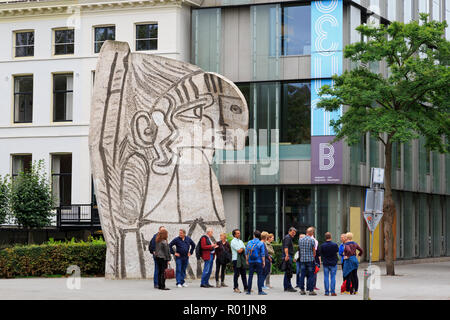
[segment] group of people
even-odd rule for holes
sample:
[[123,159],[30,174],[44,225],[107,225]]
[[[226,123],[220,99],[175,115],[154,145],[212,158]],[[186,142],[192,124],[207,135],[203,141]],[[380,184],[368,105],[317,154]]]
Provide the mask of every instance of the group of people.
[[[196,245],[183,229],[179,229],[179,236],[175,238],[169,243],[167,230],[162,225],[150,241],[149,250],[153,256],[155,264],[154,277],[154,287],[163,290],[170,290],[165,285],[165,271],[173,254],[176,265],[176,285],[180,288],[188,286],[185,281],[189,258],[195,251],[197,258],[201,258],[204,262],[200,287],[205,288],[214,287],[209,283],[213,267],[214,260],[216,260],[215,287],[227,287],[225,283],[225,273],[227,265],[231,262],[234,270],[233,283],[234,292],[241,293],[238,282],[240,277],[245,294],[252,294],[253,278],[256,272],[258,295],[264,295],[268,294],[263,290],[271,289],[270,276],[275,253],[272,244],[275,238],[273,234],[256,230],[246,246],[240,238],[241,234],[239,228],[232,231],[233,239],[228,243],[226,233],[220,233],[220,240],[215,243],[212,229],[207,229],[206,234],[202,236]],[[291,280],[294,272],[292,263],[296,263],[296,287],[300,289],[300,294],[317,295],[316,290],[317,274],[322,264],[324,273],[325,296],[336,296],[336,275],[339,255],[341,261],[345,288],[343,294],[356,294],[358,290],[358,280],[357,271],[358,267],[357,250],[360,257],[364,252],[361,248],[353,239],[352,233],[342,234],[340,247],[333,240],[330,232],[325,233],[325,242],[319,246],[318,242],[315,237],[315,227],[309,227],[305,234],[300,234],[298,242],[298,250],[294,253],[294,238],[298,232],[293,226],[282,240],[282,259],[281,268],[284,273],[283,287],[285,292],[298,292],[292,285]]]

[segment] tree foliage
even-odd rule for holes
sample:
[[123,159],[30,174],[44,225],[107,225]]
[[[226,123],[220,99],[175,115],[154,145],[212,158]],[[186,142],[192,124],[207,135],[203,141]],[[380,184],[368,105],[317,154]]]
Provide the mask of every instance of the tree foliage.
[[[340,119],[330,122],[336,133],[336,140],[346,139],[349,145],[356,144],[367,133],[381,141],[384,146],[385,164],[385,194],[383,208],[386,271],[388,275],[394,275],[394,234],[392,228],[396,211],[392,195],[391,179],[392,165],[392,143],[404,143],[423,136],[426,142],[425,146],[428,151],[449,152],[450,122],[450,43],[445,38],[446,22],[429,21],[427,14],[420,14],[420,21],[413,21],[407,24],[395,22],[387,26],[360,25],[356,30],[360,32],[364,40],[347,46],[344,50],[344,57],[350,60],[353,67],[339,76],[333,76],[334,86],[322,86],[320,93],[322,98],[317,106],[328,111],[336,111],[344,105],[347,109]],[[387,66],[388,74],[384,75],[370,71],[369,64],[382,62]]]
[[[413,21],[408,24],[394,22],[388,26],[381,25],[377,27],[369,25],[358,26],[357,30],[368,40],[346,46],[343,55],[358,66],[334,78],[334,87],[324,86],[321,91],[322,100],[317,105],[329,111],[338,110],[343,104],[349,108],[339,120],[331,122],[339,140],[345,137],[350,145],[357,143],[364,134],[369,132],[385,144],[389,141],[404,143],[420,136],[425,136],[427,147],[442,153],[449,151],[449,141],[442,136],[450,137],[450,119],[449,115],[450,97],[450,72],[449,68],[450,54],[450,44],[445,38],[446,22],[428,21],[427,15],[421,13],[421,22]],[[367,66],[370,62],[385,61],[389,71],[388,77],[372,72]]]
[[9,215],[10,211],[9,205],[10,203],[10,197],[11,189],[10,180],[9,176],[1,177],[0,175],[0,224],[1,224],[5,223],[6,217]]
[[13,180],[11,186],[10,206],[13,215],[18,225],[27,228],[38,228],[50,225],[53,214],[52,210],[54,206],[50,183],[44,171],[43,161],[41,160],[33,164],[30,172],[20,172]]

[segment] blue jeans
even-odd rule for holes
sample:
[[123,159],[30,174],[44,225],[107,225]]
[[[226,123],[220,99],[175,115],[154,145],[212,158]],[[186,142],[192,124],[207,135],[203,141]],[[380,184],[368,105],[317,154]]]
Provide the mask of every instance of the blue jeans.
[[262,288],[264,283],[265,278],[263,274],[263,272],[262,263],[254,262],[249,262],[249,267],[248,286],[248,292],[251,292],[252,284],[252,280],[254,272],[256,272],[257,276],[257,280],[258,292],[262,292]]
[[187,257],[177,257],[175,258],[176,266],[176,282],[177,286],[179,284],[183,285],[185,283],[186,271],[189,260],[189,258]]
[[209,283],[209,281],[212,270],[214,260],[214,256],[211,252],[210,260],[205,261],[202,275],[201,280],[201,285],[208,285]]
[[314,291],[314,282],[313,284],[314,279],[313,274],[314,276],[314,271],[315,265],[314,261],[310,261],[312,262],[301,262],[301,269],[300,284],[300,288],[303,292],[305,288],[305,286],[304,279],[307,278],[307,291],[311,291],[310,292]]
[[[324,272],[324,278],[325,294],[334,293],[335,293],[336,274],[337,270],[337,265],[335,266],[325,266],[324,264],[323,268]],[[329,282],[329,279],[329,275],[331,275],[331,278]]]
[[[291,278],[288,277],[286,272],[285,272],[283,284],[284,285],[284,289],[288,289],[293,288],[291,282]],[[293,260],[292,256],[289,256],[289,263],[292,264]],[[285,259],[285,255],[283,255],[282,257],[283,261]]]
[[153,256],[154,264],[154,285],[157,286],[158,286],[158,275],[159,271],[158,269],[158,265],[156,261],[155,255],[151,255]]

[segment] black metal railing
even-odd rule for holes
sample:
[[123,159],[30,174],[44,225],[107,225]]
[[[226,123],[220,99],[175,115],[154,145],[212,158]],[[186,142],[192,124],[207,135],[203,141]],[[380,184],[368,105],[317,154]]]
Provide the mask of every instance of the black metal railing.
[[90,226],[95,227],[100,226],[100,222],[97,205],[92,204],[74,204],[70,205],[62,205],[56,208],[57,220],[57,227],[80,226]]

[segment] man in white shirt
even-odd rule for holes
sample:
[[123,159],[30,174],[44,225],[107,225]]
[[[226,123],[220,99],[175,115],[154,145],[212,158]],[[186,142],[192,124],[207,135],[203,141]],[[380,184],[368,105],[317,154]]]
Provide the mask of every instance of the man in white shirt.
[[245,250],[245,246],[242,240],[240,240],[240,229],[236,229],[232,231],[233,239],[230,244],[231,249],[232,253],[232,260],[234,272],[234,292],[241,293],[238,287],[238,281],[240,275],[241,277],[244,288],[244,292],[248,290],[248,287],[246,273],[246,263]]

